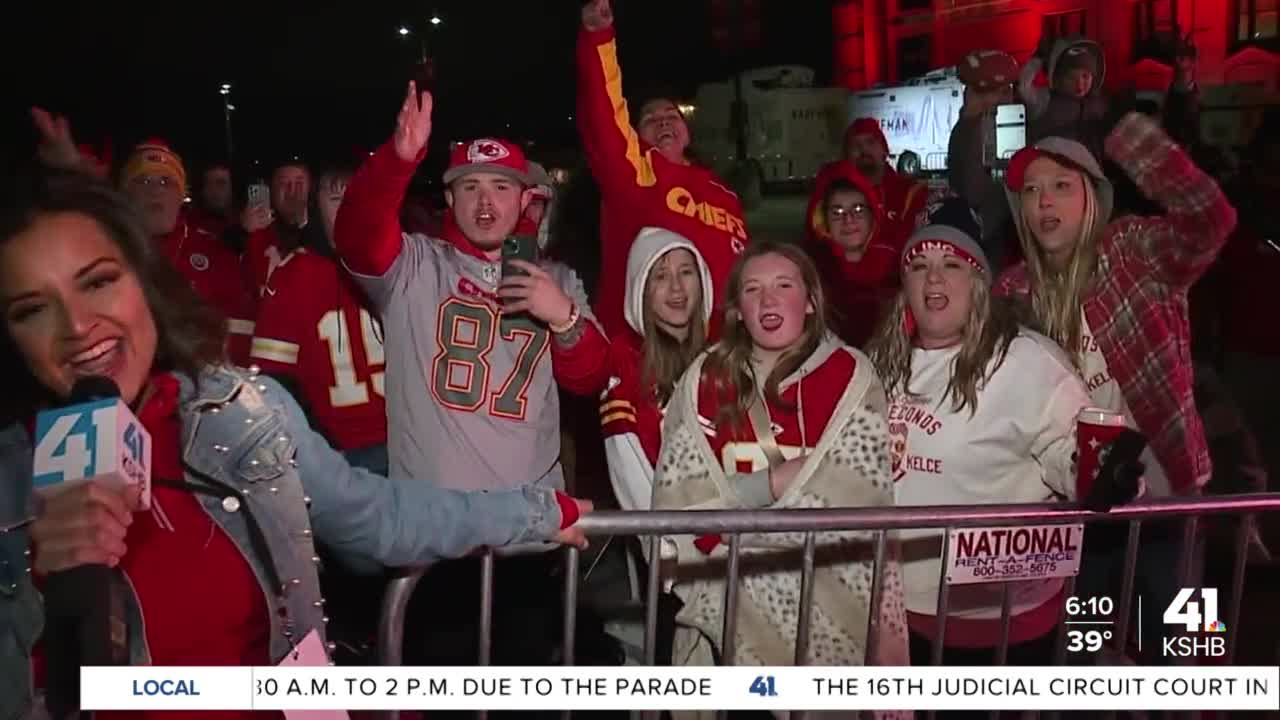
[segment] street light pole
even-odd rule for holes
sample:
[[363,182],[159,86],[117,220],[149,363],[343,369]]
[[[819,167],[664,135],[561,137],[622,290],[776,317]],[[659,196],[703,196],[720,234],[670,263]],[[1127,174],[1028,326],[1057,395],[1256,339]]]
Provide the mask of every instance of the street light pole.
[[224,83],[219,90],[223,98],[224,110],[226,158],[228,164],[233,166],[234,162],[233,151],[233,144],[232,121],[231,114],[233,109],[230,100],[231,85]]

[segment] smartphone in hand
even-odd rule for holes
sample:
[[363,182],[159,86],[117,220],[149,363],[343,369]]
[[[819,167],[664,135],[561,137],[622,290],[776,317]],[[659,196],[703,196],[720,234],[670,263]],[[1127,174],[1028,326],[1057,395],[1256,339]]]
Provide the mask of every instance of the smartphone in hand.
[[269,205],[270,199],[270,191],[268,186],[264,183],[259,182],[249,185],[247,191],[247,206],[251,208],[265,206]]
[[504,240],[501,253],[502,265],[502,273],[504,277],[529,274],[527,272],[510,264],[511,260],[521,260],[533,263],[537,258],[537,238],[529,235],[513,235]]
[[996,107],[994,129],[994,140],[993,144],[995,166],[1004,167],[1016,152],[1024,147],[1026,143],[1026,110],[1024,104],[1001,104]]

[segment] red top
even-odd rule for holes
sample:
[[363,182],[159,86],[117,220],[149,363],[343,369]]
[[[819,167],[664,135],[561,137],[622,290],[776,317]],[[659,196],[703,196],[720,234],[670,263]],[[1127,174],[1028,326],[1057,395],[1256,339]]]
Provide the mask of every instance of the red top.
[[[926,184],[898,172],[886,163],[881,182],[877,185],[883,204],[887,222],[881,237],[892,246],[901,248],[915,229],[919,218],[927,204],[929,192]],[[887,150],[889,146],[878,121],[873,118],[859,118],[846,129],[844,141],[844,156],[849,157],[848,148],[854,136],[861,134],[873,134]]]
[[386,444],[387,424],[384,394],[384,354],[381,326],[364,306],[362,293],[334,260],[300,249],[278,264],[260,304],[251,357],[264,371],[294,377],[319,428],[337,449],[350,450]]
[[[144,621],[145,635],[153,666],[190,665],[210,666],[270,664],[269,641],[270,625],[265,597],[248,562],[220,526],[216,524],[191,492],[153,485],[152,511],[137,513],[125,539],[130,550],[120,564],[136,595]],[[170,375],[153,378],[155,393],[138,415],[153,438],[152,478],[177,480],[183,476],[180,460],[180,424],[177,412],[178,381]],[[170,716],[161,712],[97,712],[97,716],[119,720]],[[212,720],[262,716],[249,711],[202,712],[200,717]]]
[[[801,380],[784,387],[780,393],[781,405],[768,401],[767,407],[778,447],[784,458],[789,460],[801,456],[802,450],[815,448],[856,370],[856,360],[848,351],[836,350],[816,368],[804,374]],[[767,459],[757,442],[750,422],[744,418],[739,427],[723,427],[717,423],[718,410],[727,400],[718,395],[705,368],[698,390],[698,413],[712,451],[726,474],[756,472],[768,468]]]
[[[628,329],[623,313],[628,256],[632,242],[643,226],[665,227],[686,237],[696,246],[709,267],[715,290],[716,307],[722,305],[728,277],[737,255],[744,251],[748,236],[740,200],[712,172],[702,166],[671,163],[654,148],[645,146],[632,126],[624,96],[613,28],[595,32],[581,31],[577,45],[578,88],[577,121],[591,169],[601,189],[601,263],[595,312],[611,337]],[[719,338],[719,314],[710,321],[710,339]]]
[[635,434],[651,466],[656,466],[661,445],[662,410],[658,404],[652,383],[646,383],[642,378],[642,350],[640,338],[633,332],[613,339],[610,346],[612,374],[607,388],[600,401],[600,420],[603,437],[630,434]]
[[232,361],[242,365],[247,363],[253,330],[254,308],[253,296],[244,282],[238,257],[216,234],[182,217],[174,231],[156,239],[157,246],[189,283],[197,294],[227,317],[229,334],[228,352]]
[[258,298],[265,292],[272,274],[288,253],[282,253],[279,246],[279,237],[274,225],[253,232],[248,237],[242,259],[244,282],[252,289],[253,297]]
[[[811,251],[825,283],[832,311],[834,328],[843,341],[856,347],[863,347],[873,334],[881,315],[891,304],[900,285],[899,259],[904,238],[891,237],[896,230],[888,222],[878,190],[849,161],[838,161],[824,166],[819,173],[808,206],[806,225],[811,242]],[[832,238],[826,223],[823,201],[830,185],[838,180],[846,181],[863,193],[871,206],[874,220],[872,234],[862,258],[856,262],[845,259],[843,250]]]

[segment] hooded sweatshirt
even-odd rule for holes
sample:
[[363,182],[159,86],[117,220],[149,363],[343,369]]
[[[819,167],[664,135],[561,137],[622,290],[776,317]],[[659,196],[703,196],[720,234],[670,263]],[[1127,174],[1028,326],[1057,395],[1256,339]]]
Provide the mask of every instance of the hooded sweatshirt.
[[661,442],[661,422],[664,409],[658,405],[652,384],[642,376],[646,282],[653,265],[668,252],[681,248],[691,251],[698,266],[703,290],[701,310],[705,324],[710,321],[713,309],[713,296],[705,290],[713,285],[710,270],[705,260],[690,240],[668,230],[657,228],[644,228],[636,238],[628,255],[624,316],[631,331],[616,336],[610,346],[610,371],[604,391],[601,395],[600,417],[610,478],[621,507],[625,510],[646,510],[651,508],[653,468],[657,460]]
[[[1211,471],[1207,440],[1194,402],[1187,292],[1216,258],[1236,224],[1236,212],[1213,179],[1205,174],[1151,119],[1139,113],[1129,113],[1106,138],[1107,154],[1128,174],[1143,193],[1164,207],[1164,215],[1149,217],[1128,216],[1109,221],[1112,205],[1112,189],[1095,158],[1079,143],[1051,137],[1024,151],[1053,154],[1080,168],[1092,181],[1099,206],[1095,228],[1097,262],[1092,283],[1082,292],[1081,303],[1087,347],[1073,349],[1079,369],[1085,370],[1100,358],[1106,377],[1096,386],[1092,371],[1086,379],[1096,402],[1108,395],[1150,442],[1150,448],[1174,495],[1194,494],[1208,481]],[[995,294],[1028,297],[1033,281],[1025,261],[1006,270],[995,284]],[[1025,255],[1037,252],[1034,236],[1021,220],[1019,193],[1009,190],[1008,197]]]
[[[1076,140],[1084,144],[1095,154],[1101,154],[1104,129],[1102,124],[1107,112],[1107,101],[1102,90],[1106,75],[1105,53],[1096,42],[1078,37],[1057,39],[1051,51],[1047,71],[1049,82],[1048,87],[1035,87],[1034,80],[1044,64],[1040,58],[1034,57],[1025,65],[1019,77],[1018,91],[1027,107],[1026,141],[1031,144],[1045,137],[1058,136]],[[1094,80],[1089,92],[1081,99],[1056,90],[1060,77],[1071,64],[1070,56],[1077,53],[1088,53],[1096,70]]]
[[[811,244],[809,249],[823,277],[832,310],[835,331],[846,343],[861,348],[872,335],[882,312],[891,302],[899,286],[898,260],[899,249],[885,238],[887,223],[883,203],[874,186],[847,160],[826,165],[819,174],[806,211],[806,229]],[[830,186],[837,181],[847,182],[864,195],[872,209],[872,228],[863,257],[856,262],[846,259],[844,250],[836,241],[826,224],[824,200]]]

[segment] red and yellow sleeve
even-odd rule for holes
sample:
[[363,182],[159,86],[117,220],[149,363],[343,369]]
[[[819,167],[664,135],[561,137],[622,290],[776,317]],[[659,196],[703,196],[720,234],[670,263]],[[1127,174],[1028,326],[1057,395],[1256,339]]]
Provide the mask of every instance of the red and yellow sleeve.
[[578,82],[577,123],[592,172],[606,194],[623,193],[638,188],[653,187],[657,182],[652,149],[646,150],[631,123],[623,91],[621,70],[618,60],[616,37],[613,27],[598,31],[580,31],[577,47]]

